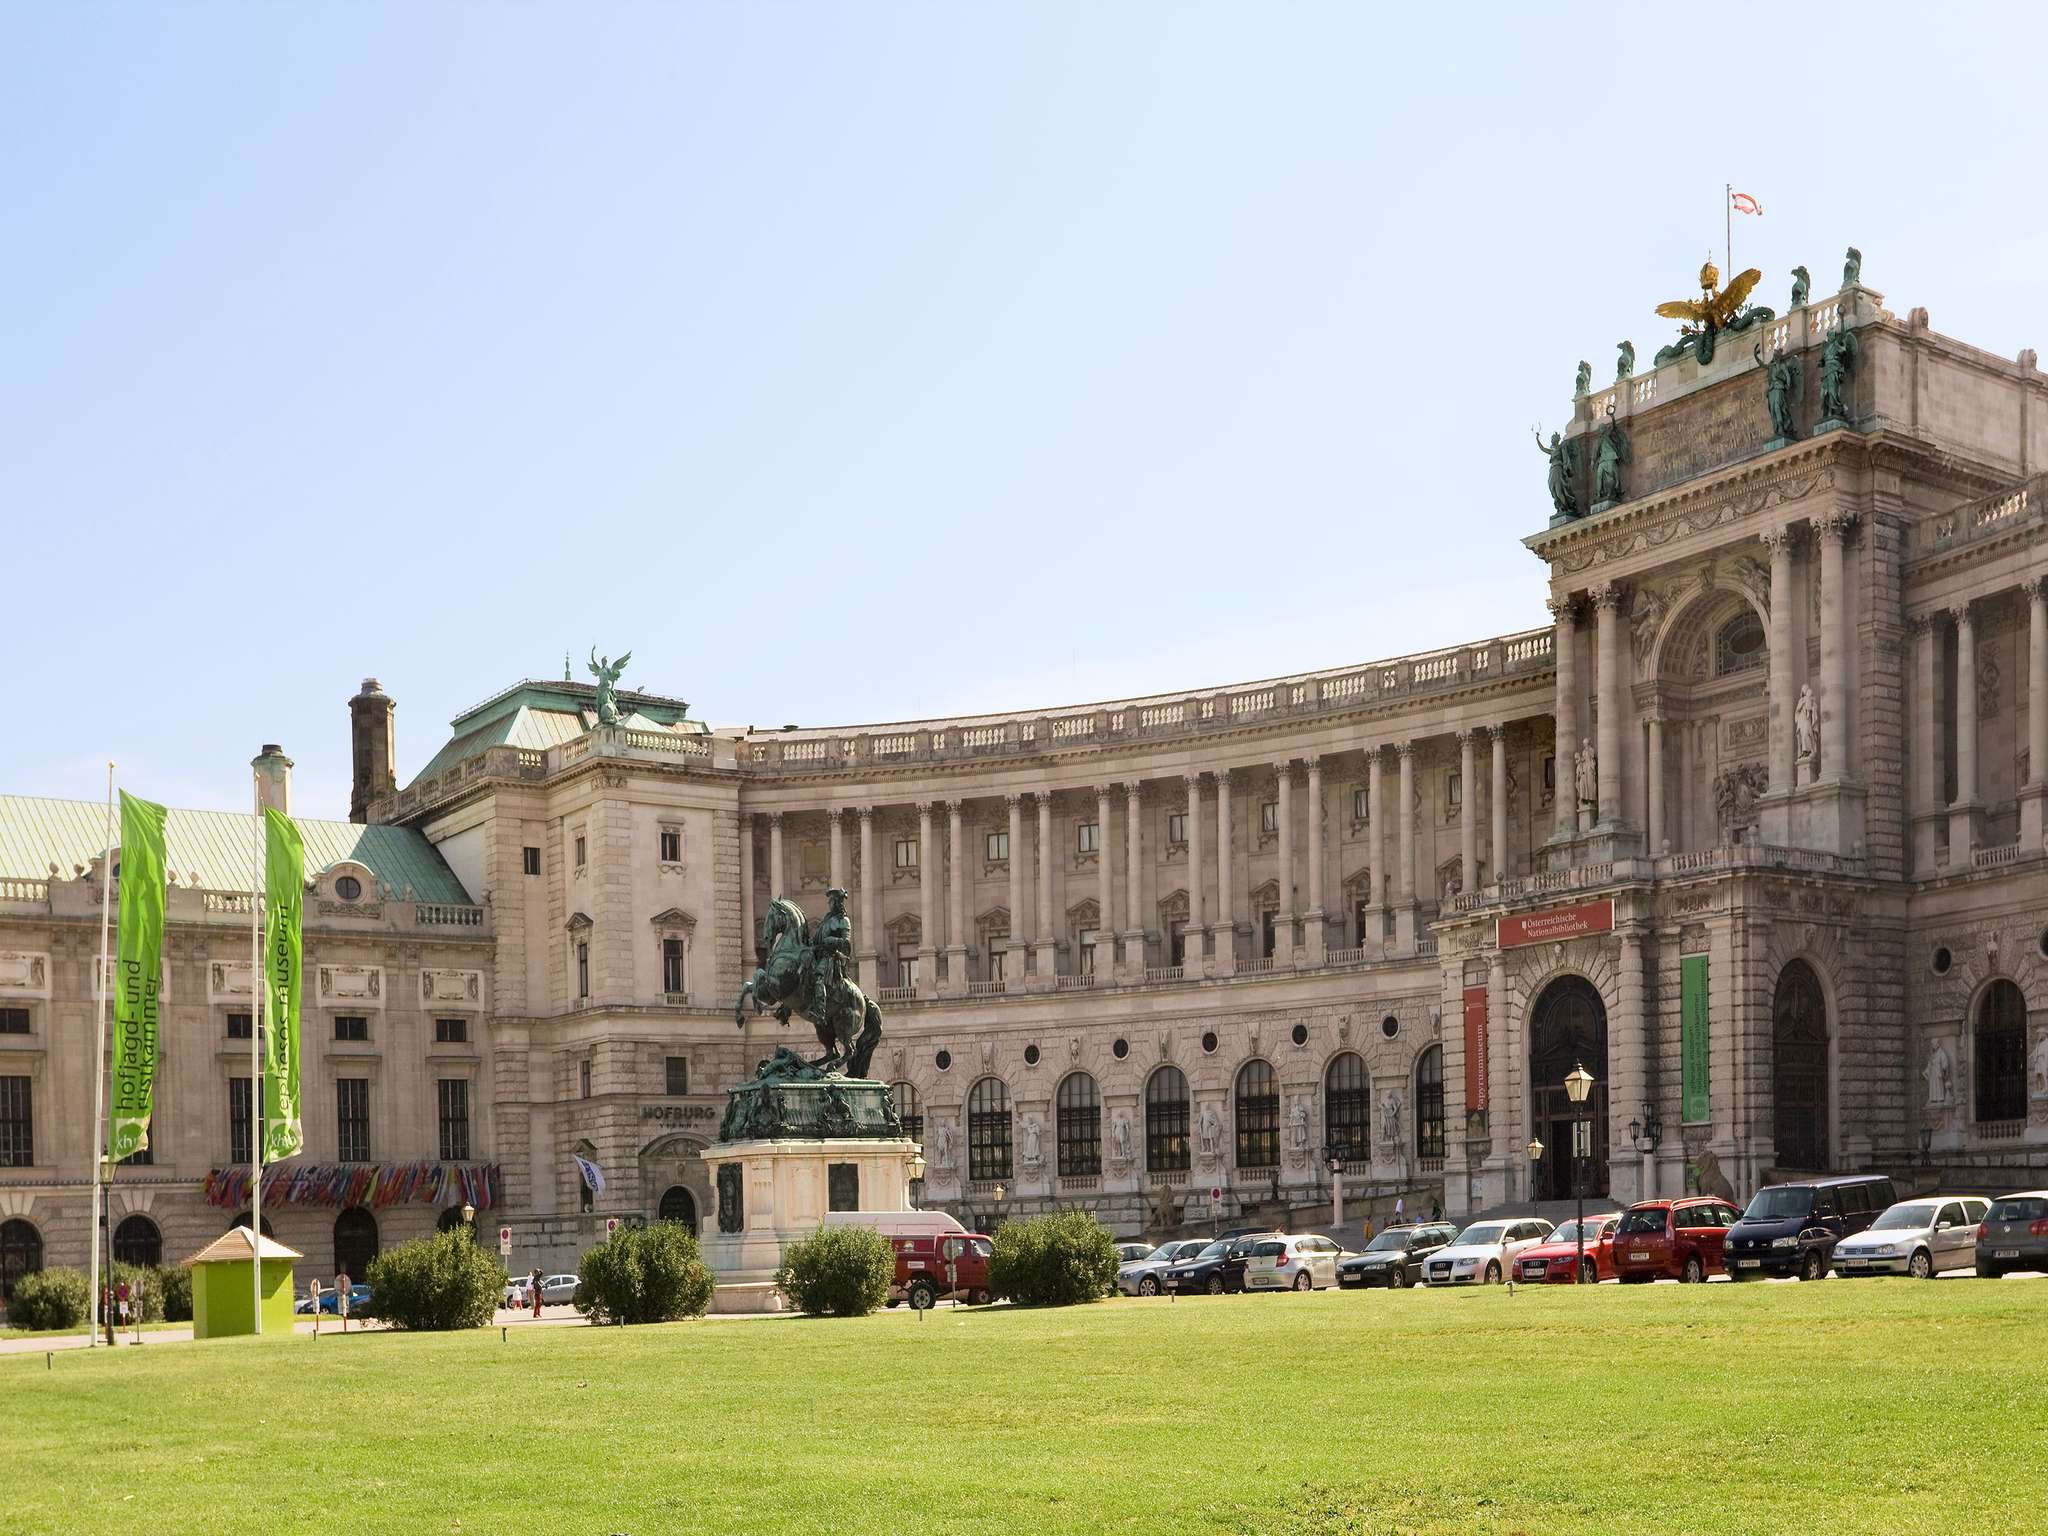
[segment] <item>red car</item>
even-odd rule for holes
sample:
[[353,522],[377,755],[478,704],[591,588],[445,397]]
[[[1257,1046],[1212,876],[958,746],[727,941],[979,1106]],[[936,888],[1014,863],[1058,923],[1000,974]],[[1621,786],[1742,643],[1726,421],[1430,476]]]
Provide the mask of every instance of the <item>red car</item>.
[[993,1239],[982,1234],[957,1231],[918,1235],[892,1236],[890,1240],[896,1255],[896,1272],[889,1306],[906,1299],[915,1310],[921,1311],[948,1297],[983,1305],[993,1299],[988,1287],[988,1271]]
[[[1574,1262],[1578,1259],[1579,1222],[1567,1220],[1539,1245],[1522,1251],[1513,1262],[1513,1278],[1519,1283],[1571,1283]],[[1617,1212],[1585,1217],[1582,1283],[1591,1284],[1616,1277],[1612,1249],[1620,1216]]]
[[1622,1215],[1612,1246],[1612,1262],[1621,1283],[1646,1283],[1663,1277],[1694,1284],[1724,1271],[1725,1231],[1741,1217],[1739,1209],[1713,1195],[1639,1202]]

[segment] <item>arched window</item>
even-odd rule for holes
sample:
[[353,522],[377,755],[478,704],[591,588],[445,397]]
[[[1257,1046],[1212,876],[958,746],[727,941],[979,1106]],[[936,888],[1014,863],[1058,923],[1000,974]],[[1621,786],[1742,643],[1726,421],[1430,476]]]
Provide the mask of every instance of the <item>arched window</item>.
[[2027,1041],[2027,1015],[2024,997],[2016,983],[2002,978],[1992,982],[1979,1003],[1974,1034],[1975,1119],[1981,1122],[2025,1119],[2027,1112],[2026,1055]]
[[378,1229],[374,1216],[363,1207],[350,1207],[340,1212],[333,1225],[334,1258],[337,1275],[346,1272],[354,1283],[365,1280],[370,1263],[379,1252]]
[[143,1214],[131,1214],[120,1222],[113,1233],[113,1255],[116,1262],[154,1268],[162,1263],[162,1241],[160,1229],[152,1219]]
[[907,1081],[898,1081],[891,1085],[891,1095],[907,1139],[921,1142],[923,1124],[920,1101],[916,1089]]
[[1346,1160],[1363,1159],[1370,1156],[1369,1120],[1370,1110],[1369,1081],[1362,1058],[1355,1052],[1343,1052],[1331,1061],[1325,1075],[1325,1138],[1332,1155]]
[[659,1221],[681,1224],[694,1237],[698,1231],[698,1219],[696,1203],[691,1191],[684,1186],[676,1185],[666,1190],[658,1205],[657,1217]]
[[1421,1053],[1415,1069],[1415,1123],[1416,1151],[1419,1158],[1441,1158],[1445,1156],[1446,1138],[1442,1047],[1432,1044]]
[[1186,1172],[1191,1167],[1189,1090],[1185,1076],[1177,1067],[1166,1065],[1156,1070],[1147,1082],[1145,1100],[1146,1168],[1151,1173]]
[[1096,1081],[1086,1072],[1074,1072],[1062,1080],[1056,1093],[1056,1137],[1058,1174],[1064,1178],[1097,1175],[1101,1172],[1101,1110]]
[[1754,611],[1746,609],[1723,625],[1714,638],[1714,675],[1727,676],[1761,666],[1768,660],[1767,639],[1763,624]]
[[[228,1230],[232,1231],[238,1228],[247,1228],[250,1224],[251,1212],[245,1208],[229,1224]],[[268,1215],[262,1218],[261,1231],[264,1236],[275,1237],[275,1231]]]
[[1244,1169],[1275,1168],[1279,1161],[1279,1103],[1276,1077],[1270,1064],[1255,1058],[1244,1064],[1237,1076],[1235,1092],[1236,1166]]
[[993,1180],[1010,1178],[1012,1171],[1011,1108],[1006,1086],[1001,1080],[991,1077],[979,1080],[970,1091],[968,1102],[969,1180]]
[[43,1268],[43,1249],[40,1233],[34,1225],[24,1219],[11,1219],[0,1223],[0,1304],[12,1299],[15,1282],[26,1275],[38,1272]]

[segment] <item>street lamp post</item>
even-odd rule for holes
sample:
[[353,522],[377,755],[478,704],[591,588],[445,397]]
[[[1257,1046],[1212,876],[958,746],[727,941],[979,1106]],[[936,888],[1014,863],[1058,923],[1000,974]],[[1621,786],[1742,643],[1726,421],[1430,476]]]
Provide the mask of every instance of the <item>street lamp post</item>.
[[1344,1220],[1343,1199],[1343,1149],[1335,1146],[1325,1146],[1322,1154],[1331,1177],[1333,1201],[1332,1226],[1341,1226]]
[[906,1164],[907,1185],[914,1186],[921,1184],[927,1171],[927,1164],[920,1148],[915,1148]]
[[1527,1152],[1529,1163],[1529,1190],[1531,1201],[1535,1199],[1537,1187],[1537,1170],[1545,1149],[1544,1144],[1538,1139],[1533,1139],[1528,1143]]
[[[1583,1161],[1590,1140],[1590,1120],[1578,1116],[1573,1123],[1573,1185],[1576,1208],[1575,1230],[1577,1250],[1572,1284],[1578,1284],[1582,1281],[1584,1264]],[[1576,1109],[1585,1104],[1596,1079],[1579,1063],[1572,1072],[1566,1076],[1564,1085],[1569,1099]]]

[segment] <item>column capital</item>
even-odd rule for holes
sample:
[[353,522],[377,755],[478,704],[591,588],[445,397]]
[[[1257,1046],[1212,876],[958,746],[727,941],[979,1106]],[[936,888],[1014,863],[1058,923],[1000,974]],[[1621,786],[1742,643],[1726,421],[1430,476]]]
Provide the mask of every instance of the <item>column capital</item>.
[[1214,771],[1214,777],[1220,789],[1226,789],[1231,782],[1233,769],[1226,767]]
[[2035,575],[2022,580],[2019,585],[2020,592],[2029,602],[2040,603],[2048,600],[2048,575]]
[[1113,794],[1117,786],[1117,781],[1107,781],[1093,785],[1091,790],[1099,802],[1106,802]]
[[1910,631],[1916,636],[1924,636],[1931,632],[1934,626],[1935,615],[1930,614],[1908,615],[1907,623]]
[[1393,749],[1398,759],[1404,762],[1411,760],[1415,753],[1416,745],[1413,740],[1404,740],[1393,744]]
[[1319,753],[1307,755],[1304,760],[1309,773],[1312,777],[1319,777],[1321,773],[1322,759]]
[[1607,582],[1592,591],[1591,597],[1595,607],[1602,612],[1620,610],[1623,606],[1626,595],[1625,590],[1621,583]]
[[847,808],[839,805],[829,805],[825,813],[830,824],[836,827],[840,824]]
[[1555,621],[1560,624],[1575,624],[1580,600],[1576,594],[1567,593],[1559,597],[1547,599],[1545,605]]
[[1454,736],[1461,748],[1471,745],[1479,735],[1483,728],[1469,726],[1460,728],[1454,731]]
[[1500,744],[1505,744],[1508,738],[1510,727],[1506,721],[1485,727],[1493,741]]
[[737,813],[741,824],[743,828],[751,828],[757,813],[753,811],[742,809]]
[[768,815],[771,825],[779,827],[784,820],[785,812],[782,810],[772,810]]
[[950,816],[957,819],[964,813],[965,797],[960,795],[954,796],[941,802],[946,808]]
[[1965,599],[1950,606],[1948,612],[1951,619],[1960,628],[1973,624],[1970,599]]
[[1789,524],[1778,528],[1763,530],[1758,536],[1774,558],[1780,555],[1789,555],[1798,544],[1798,532],[1795,526]]
[[864,824],[871,823],[875,813],[875,807],[871,804],[863,804],[855,807],[856,814],[860,822]]
[[1007,810],[1012,813],[1018,813],[1021,809],[1023,800],[1029,797],[1021,792],[1009,792],[1003,796]]
[[1185,785],[1190,794],[1199,794],[1203,776],[1201,770],[1185,771],[1182,777]]
[[1127,799],[1133,806],[1139,801],[1142,791],[1142,782],[1136,779],[1125,781],[1124,787]]
[[1853,513],[1843,510],[1838,510],[1816,516],[1812,521],[1816,534],[1830,543],[1840,544],[1845,542],[1856,519]]
[[1290,778],[1295,760],[1291,757],[1275,759],[1273,765],[1276,775],[1283,778]]
[[929,798],[915,802],[916,812],[921,820],[929,819],[932,812],[933,803]]

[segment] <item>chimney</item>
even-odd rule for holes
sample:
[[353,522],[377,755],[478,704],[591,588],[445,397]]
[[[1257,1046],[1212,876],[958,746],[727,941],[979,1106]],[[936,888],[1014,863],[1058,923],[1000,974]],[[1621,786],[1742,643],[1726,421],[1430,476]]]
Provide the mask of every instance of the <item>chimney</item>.
[[371,804],[396,792],[395,776],[394,701],[382,691],[376,678],[365,678],[360,693],[350,700],[353,781],[349,819],[359,825],[368,822]]
[[287,816],[291,813],[290,801],[292,760],[285,756],[279,744],[265,744],[251,765],[255,772],[258,802],[264,809],[274,809]]

